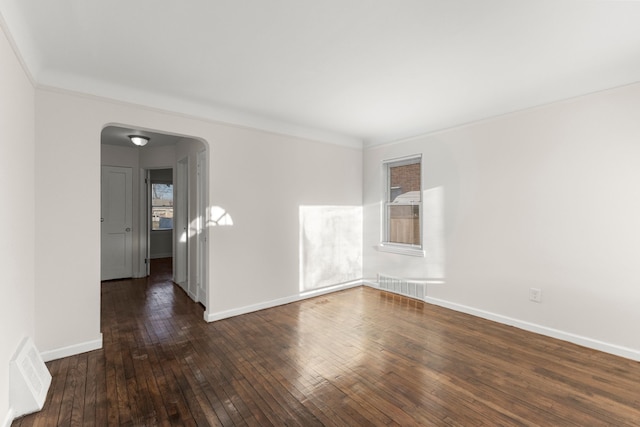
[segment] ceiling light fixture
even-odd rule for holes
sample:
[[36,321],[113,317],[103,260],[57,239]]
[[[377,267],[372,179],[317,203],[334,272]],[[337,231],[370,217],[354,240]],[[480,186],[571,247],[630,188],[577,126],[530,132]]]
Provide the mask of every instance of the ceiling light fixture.
[[135,135],[129,135],[129,137],[132,143],[136,145],[141,147],[145,145],[149,142],[150,138],[145,136]]

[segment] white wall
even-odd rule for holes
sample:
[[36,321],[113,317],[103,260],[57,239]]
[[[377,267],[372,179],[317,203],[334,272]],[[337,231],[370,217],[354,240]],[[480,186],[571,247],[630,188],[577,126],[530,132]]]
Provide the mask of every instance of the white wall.
[[34,264],[35,238],[33,224],[35,220],[34,179],[34,89],[12,49],[5,35],[4,28],[0,28],[0,181],[3,185],[0,191],[0,222],[3,226],[2,238],[0,238],[0,269],[2,276],[0,307],[0,425],[7,425],[11,420],[9,390],[9,371],[10,361],[25,335],[34,337]]
[[176,164],[176,146],[162,146],[160,147],[146,147],[149,149],[140,149],[140,168],[150,169],[169,168],[174,169]]
[[[247,130],[229,130],[220,138],[207,138],[214,146],[210,153],[211,159],[209,172],[212,189],[211,205],[218,206],[228,212],[235,225],[228,227],[213,227],[211,250],[211,279],[214,285],[207,304],[209,317],[248,305],[254,305],[299,294],[300,288],[299,266],[300,252],[300,207],[305,206],[362,206],[362,151]],[[331,246],[327,246],[326,251],[334,250]]]
[[150,241],[150,253],[149,255],[151,259],[173,257],[173,230],[157,230],[151,232]]
[[[362,151],[227,125],[95,98],[39,88],[36,93],[36,202],[39,207],[56,202],[57,207],[47,219],[37,216],[36,291],[37,298],[36,329],[40,349],[56,357],[99,345],[101,339],[99,322],[100,290],[99,274],[100,132],[107,123],[201,138],[209,144],[209,203],[226,209],[233,219],[234,226],[208,228],[209,252],[209,292],[206,306],[209,317],[261,303],[299,294],[299,209],[301,205],[337,205],[360,206],[362,201]],[[57,178],[56,193],[49,191],[52,176]],[[73,230],[66,227],[50,227],[50,224],[73,224]]]
[[[640,119],[640,85],[632,85],[381,147],[367,149],[364,156],[365,238],[365,277],[374,278],[377,273],[445,281],[428,287],[430,301],[640,360],[640,204]],[[421,258],[384,253],[375,250],[379,241],[382,159],[423,153],[423,185],[430,204],[425,208],[427,257]],[[531,303],[527,297],[531,286],[542,289],[542,303]]]
[[100,256],[100,139],[101,125],[91,132],[83,131],[82,123],[90,123],[88,111],[70,109],[70,102],[57,104],[48,96],[36,89],[36,165],[35,179],[36,210],[47,211],[48,216],[36,215],[35,225],[36,233],[36,344],[47,360],[101,347],[102,339],[100,331]]

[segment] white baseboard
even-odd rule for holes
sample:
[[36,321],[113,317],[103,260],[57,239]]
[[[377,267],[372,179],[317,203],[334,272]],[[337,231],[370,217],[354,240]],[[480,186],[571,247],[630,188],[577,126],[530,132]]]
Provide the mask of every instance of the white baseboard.
[[62,358],[94,350],[101,349],[103,345],[102,333],[100,333],[99,339],[94,340],[68,346],[52,350],[42,352],[41,356],[45,362]]
[[600,341],[598,340],[559,330],[502,315],[451,302],[430,297],[424,299],[428,303],[494,321],[531,332],[573,343],[585,347],[611,354],[636,361],[640,361],[640,351],[625,347]]
[[314,297],[351,288],[360,286],[364,283],[360,279],[354,281],[305,292],[290,296],[234,309],[210,313],[208,307],[204,314],[204,318],[207,322],[211,322],[253,312],[286,304]]
[[[629,359],[640,362],[640,351],[630,348],[609,343],[525,321],[448,301],[430,297],[426,297],[425,302],[453,310],[518,328],[527,331],[569,342],[589,348]],[[210,322],[294,302],[308,298],[363,285],[378,289],[380,288],[374,279],[364,279],[332,287],[320,289],[316,291],[302,293],[295,295],[226,311],[211,313],[207,310],[204,315],[205,321]]]
[[[427,296],[424,301],[428,303],[489,320],[515,327],[523,330],[554,338],[569,342],[589,348],[622,357],[636,361],[640,361],[640,350],[636,350],[622,346],[617,345],[604,342],[594,339],[544,326],[521,320],[452,302]],[[369,279],[365,279],[362,283],[367,286],[377,289],[380,289],[375,280]]]
[[150,255],[150,259],[156,259],[167,258],[171,258],[173,255],[172,251],[168,253],[164,253],[154,254]]
[[362,282],[362,284],[373,288],[378,289],[380,288],[379,285],[375,279],[363,279]]
[[13,408],[10,407],[4,421],[3,422],[1,426],[2,427],[10,427],[14,419],[14,412]]

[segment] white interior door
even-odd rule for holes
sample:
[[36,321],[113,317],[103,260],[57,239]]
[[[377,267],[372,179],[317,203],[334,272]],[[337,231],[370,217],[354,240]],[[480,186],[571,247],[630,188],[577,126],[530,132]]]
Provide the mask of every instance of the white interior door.
[[101,181],[101,280],[108,280],[129,277],[133,277],[132,248],[132,219],[133,215],[132,202],[132,168],[103,166]]
[[189,216],[188,207],[188,158],[184,158],[177,162],[176,179],[176,186],[175,221],[174,219],[175,233],[175,256],[174,260],[175,266],[175,281],[187,292],[188,274],[188,242],[189,238],[188,231],[188,220]]
[[208,202],[206,180],[207,182],[206,155],[204,151],[197,154],[197,179],[196,183],[197,199],[198,227],[197,260],[197,281],[196,300],[206,306],[206,296],[208,284],[207,267],[208,250],[207,233]]

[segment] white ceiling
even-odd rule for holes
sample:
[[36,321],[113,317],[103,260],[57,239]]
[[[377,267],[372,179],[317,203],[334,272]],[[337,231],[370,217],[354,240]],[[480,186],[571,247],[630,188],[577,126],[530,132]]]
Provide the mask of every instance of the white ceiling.
[[0,0],[0,11],[31,73],[37,84],[64,88],[239,124],[351,145],[380,143],[429,132],[588,93],[640,81],[640,1],[539,0],[87,0]]

